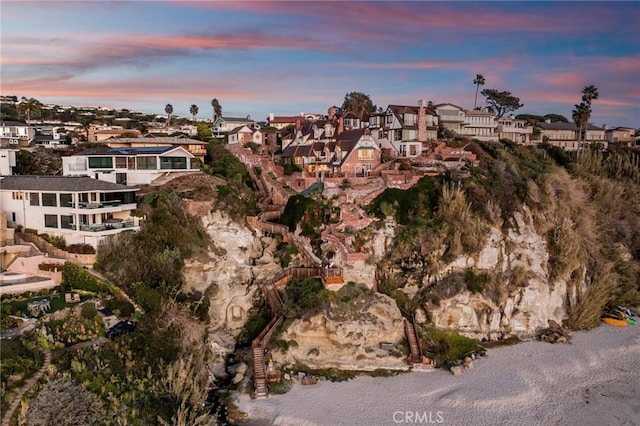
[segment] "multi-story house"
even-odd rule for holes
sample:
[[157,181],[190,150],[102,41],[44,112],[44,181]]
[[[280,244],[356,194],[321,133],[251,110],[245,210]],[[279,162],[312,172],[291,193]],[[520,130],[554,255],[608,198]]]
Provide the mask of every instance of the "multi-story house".
[[157,146],[153,147],[127,148],[92,148],[71,156],[63,157],[63,176],[88,176],[100,180],[113,183],[127,185],[142,185],[151,184],[155,179],[172,174],[198,171],[199,169],[192,164],[194,156],[181,146]]
[[236,128],[232,130],[228,133],[228,145],[238,144],[242,144],[250,142],[260,145],[263,143],[263,136],[261,131],[256,129],[252,129],[245,125]]
[[438,115],[439,123],[443,125],[446,128],[458,134],[462,134],[463,123],[465,122],[465,110],[459,106],[449,103],[442,103],[434,106]]
[[248,116],[246,118],[228,117],[224,117],[220,116],[222,117],[217,117],[212,126],[212,133],[213,137],[218,138],[222,138],[228,133],[232,130],[240,126],[247,126],[251,128],[256,128],[257,123]]
[[[573,123],[556,122],[552,123],[548,120],[544,122],[536,124],[540,130],[540,133],[535,141],[537,143],[545,141],[550,144],[569,151],[574,151],[579,149],[581,145],[579,138],[579,128]],[[583,148],[591,144],[597,143],[606,148],[607,143],[604,129],[589,124],[587,128],[582,146]]]
[[88,130],[88,135],[87,140],[90,142],[101,142],[111,138],[116,138],[124,134],[134,134],[137,136],[141,135],[139,131],[135,129],[126,129],[121,126],[108,126],[90,126]]
[[605,138],[608,143],[613,144],[617,144],[625,146],[635,146],[635,136],[636,130],[632,128],[624,127],[619,127],[608,129],[605,126]]
[[424,101],[420,99],[419,106],[389,105],[385,113],[383,125],[379,133],[380,139],[385,141],[381,144],[383,148],[391,148],[392,155],[396,155],[402,157],[417,157],[421,155],[423,150],[423,143],[437,139],[438,117],[436,110],[432,107],[427,107]]
[[291,143],[280,156],[281,160],[288,161],[301,167],[305,174],[318,177],[333,177],[366,176],[380,164],[380,148],[368,129],[358,129],[340,132],[333,140],[312,141],[308,140]]
[[51,176],[7,176],[0,178],[0,208],[6,212],[9,226],[14,228],[20,226],[36,230],[37,232],[65,238],[66,244],[89,244],[96,247],[102,239],[126,230],[139,230],[139,219],[131,215],[136,208],[136,193],[139,189],[85,177]]
[[13,121],[6,121],[2,120],[0,123],[0,147],[4,148],[11,147],[24,147],[29,145],[29,144],[34,138],[36,134],[35,128],[25,123]]
[[170,147],[181,146],[190,153],[203,162],[206,155],[206,147],[207,143],[199,140],[189,138],[183,135],[177,136],[155,136],[148,134],[143,137],[137,138],[114,138],[103,141],[107,146],[113,148],[137,148]]
[[498,124],[496,116],[485,109],[479,110],[467,110],[465,113],[463,122],[459,134],[470,138],[485,141],[498,141],[499,137],[497,130]]
[[531,145],[531,136],[533,133],[533,126],[529,125],[527,121],[514,118],[513,116],[505,117],[504,116],[497,119],[498,124],[497,131],[500,139],[504,138],[509,139],[517,143],[525,145]]

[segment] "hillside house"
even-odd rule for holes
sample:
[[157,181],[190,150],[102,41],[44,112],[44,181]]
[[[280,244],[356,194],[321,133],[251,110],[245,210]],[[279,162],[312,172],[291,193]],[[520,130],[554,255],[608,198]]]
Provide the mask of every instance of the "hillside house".
[[244,125],[231,130],[228,134],[228,145],[237,144],[243,144],[251,142],[259,145],[263,145],[263,136],[261,131]]
[[0,120],[0,148],[12,148],[25,147],[29,145],[36,135],[36,131],[34,127],[21,122]]
[[605,138],[608,143],[613,144],[618,144],[624,146],[635,146],[635,136],[636,130],[632,128],[624,127],[618,127],[610,129],[605,129]]
[[417,106],[389,105],[384,115],[384,122],[381,129],[378,132],[379,139],[383,141],[380,148],[389,149],[392,156],[409,157],[417,157],[421,155],[423,151],[423,146],[426,142],[435,140],[437,139],[438,117],[436,110],[432,107],[427,107],[424,100],[420,100]]
[[527,145],[531,145],[531,136],[533,133],[533,126],[529,125],[526,120],[517,119],[513,116],[505,117],[503,116],[497,120],[498,124],[497,131],[500,139],[504,138],[509,139],[519,144]]
[[207,143],[202,141],[190,138],[184,135],[174,136],[156,136],[148,134],[143,137],[137,138],[114,138],[103,141],[109,148],[137,148],[172,147],[179,146],[185,149],[200,161],[204,161],[206,154],[206,149]]
[[498,122],[496,116],[485,108],[480,110],[469,110],[465,111],[464,119],[459,134],[466,137],[483,141],[499,141],[499,135],[497,131],[498,127]]
[[436,110],[439,119],[439,123],[443,125],[446,128],[458,134],[462,134],[463,123],[465,122],[465,110],[459,106],[449,103],[442,103],[434,106]]
[[[548,120],[545,122],[536,124],[541,131],[535,142],[540,143],[546,141],[552,145],[570,151],[578,150],[580,146],[580,142],[578,141],[579,129],[575,123],[568,123],[558,122],[552,123]],[[589,124],[585,133],[585,139],[582,145],[583,148],[594,143],[598,143],[606,147],[607,142],[605,138],[605,133],[604,129]]]
[[230,117],[224,117],[220,116],[222,117],[217,117],[213,124],[211,129],[213,137],[218,138],[223,138],[230,132],[234,129],[241,126],[246,126],[253,129],[260,128],[258,124],[248,116],[246,118]]
[[92,148],[67,157],[63,157],[63,176],[87,176],[104,181],[124,185],[142,185],[151,184],[155,179],[172,174],[198,171],[199,169],[193,165],[194,156],[184,148],[180,146],[159,146],[154,147],[126,148]]
[[67,244],[89,244],[96,247],[102,239],[126,230],[139,230],[139,220],[131,214],[136,208],[136,193],[139,189],[85,177],[51,176],[8,176],[0,178],[0,204],[2,211],[6,212],[9,226],[13,228],[19,226],[36,230],[37,232],[65,238]]

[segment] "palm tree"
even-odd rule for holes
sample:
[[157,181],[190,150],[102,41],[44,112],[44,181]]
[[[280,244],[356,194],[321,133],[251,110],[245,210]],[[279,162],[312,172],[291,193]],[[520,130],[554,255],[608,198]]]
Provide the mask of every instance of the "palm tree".
[[171,104],[167,104],[165,107],[165,113],[167,113],[167,126],[171,125],[170,124],[171,116],[173,112],[173,107]]
[[18,111],[24,115],[25,115],[27,123],[31,120],[31,113],[34,112],[40,113],[42,110],[42,103],[34,98],[28,98],[23,97],[18,107]]
[[199,109],[197,105],[193,104],[190,107],[190,112],[192,116],[192,124],[195,123],[195,117],[198,113],[198,111]]
[[576,122],[579,127],[579,131],[578,140],[584,140],[588,126],[592,111],[591,106],[592,101],[599,98],[599,90],[593,85],[585,86],[582,91],[582,101],[579,105],[575,105],[576,109],[573,113],[572,117],[575,123],[576,112],[580,123]]
[[475,80],[474,78],[473,82],[476,86],[476,90],[474,104],[474,109],[476,108],[477,102],[477,98],[479,87],[485,85],[486,81],[484,76],[480,74],[477,74]]
[[222,108],[217,98],[213,98],[211,102],[211,107],[212,105],[214,115],[213,116],[213,120],[215,123],[216,118],[221,117],[222,113]]

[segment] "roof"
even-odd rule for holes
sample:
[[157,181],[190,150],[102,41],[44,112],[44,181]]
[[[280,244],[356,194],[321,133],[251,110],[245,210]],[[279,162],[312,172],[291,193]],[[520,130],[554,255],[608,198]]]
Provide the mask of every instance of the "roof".
[[244,133],[252,133],[254,132],[245,125],[241,125],[239,126],[238,126],[229,131],[229,134],[239,133],[243,128],[246,128],[248,130]]
[[132,156],[139,155],[162,154],[178,148],[173,146],[155,146],[151,147],[137,147],[133,148],[129,147],[111,148],[100,147],[96,148],[89,148],[73,155],[76,156],[85,156],[89,155],[96,156],[106,156],[123,155]]
[[248,122],[252,123],[255,121],[251,119],[246,117],[225,117],[223,116],[218,118],[226,122]]
[[460,110],[464,111],[464,108],[463,108],[451,103],[441,103],[434,106],[436,108],[440,108],[446,106],[452,106]]
[[489,116],[493,117],[496,115],[486,110],[476,109],[471,109],[473,110],[468,110],[465,112],[467,116]]
[[297,121],[296,120],[300,119],[304,120],[306,118],[299,116],[274,116],[273,119],[269,119],[269,123],[294,123]]
[[133,138],[121,138],[111,139],[102,142],[113,143],[155,143],[160,144],[183,145],[206,145],[206,142],[182,136],[183,137],[171,136],[154,137],[147,135],[145,137]]
[[91,191],[103,191],[107,192],[130,191],[136,191],[140,189],[127,186],[104,181],[84,176],[80,177],[70,176],[21,176],[15,175],[0,178],[0,190],[22,190],[45,191],[61,192],[66,191],[70,192]]
[[5,127],[8,126],[14,126],[31,127],[31,126],[27,124],[22,122],[12,121],[2,121],[1,120],[0,125]]
[[[544,130],[561,130],[578,131],[579,129],[575,123],[569,123],[557,122],[551,123],[541,122],[536,125]],[[588,124],[588,130],[602,130],[604,129]]]

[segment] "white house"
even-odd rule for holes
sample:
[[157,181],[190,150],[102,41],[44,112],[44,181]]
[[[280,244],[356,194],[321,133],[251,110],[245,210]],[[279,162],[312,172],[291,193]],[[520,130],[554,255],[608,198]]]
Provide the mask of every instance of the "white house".
[[5,176],[0,179],[0,204],[2,211],[6,213],[9,227],[21,226],[54,236],[64,237],[67,244],[89,244],[96,247],[101,239],[128,230],[139,230],[139,220],[131,215],[136,206],[136,193],[139,189],[85,177],[53,176]]
[[485,109],[480,110],[466,110],[464,120],[459,134],[467,137],[483,141],[499,141],[499,136],[497,131],[498,125],[496,116]]
[[149,184],[157,178],[174,173],[194,172],[200,170],[192,166],[194,155],[181,146],[157,146],[153,147],[127,148],[92,148],[71,156],[63,157],[63,176],[87,176],[107,182],[130,185],[140,185]]
[[552,123],[549,121],[536,124],[541,131],[536,142],[539,143],[545,141],[553,145],[568,151],[575,151],[579,149],[582,144],[582,149],[594,143],[600,144],[606,149],[607,143],[605,136],[605,130],[589,124],[585,132],[585,139],[582,143],[578,141],[579,129],[574,123],[566,123],[558,122]]
[[263,138],[261,130],[252,129],[245,125],[239,126],[231,130],[228,134],[228,144],[242,144],[250,142],[260,145],[263,143]]
[[0,147],[4,148],[9,147],[19,147],[28,146],[35,136],[36,133],[35,128],[27,124],[21,122],[0,120]]
[[462,108],[456,105],[448,103],[434,105],[441,124],[448,129],[460,134],[462,133],[462,129],[465,118],[465,110]]
[[380,141],[384,141],[381,146],[383,148],[391,147],[391,154],[403,157],[416,157],[421,156],[424,142],[437,139],[438,117],[434,108],[425,104],[424,100],[420,100],[417,106],[395,105],[389,105],[385,113],[384,122],[378,133]]
[[16,150],[10,149],[0,149],[0,176],[13,175],[13,168],[16,167]]
[[218,117],[213,124],[212,129],[212,133],[213,137],[219,138],[224,137],[228,133],[234,129],[240,126],[247,126],[251,128],[256,128],[257,123],[248,116],[246,118],[224,117]]
[[509,139],[517,143],[527,145],[531,145],[531,136],[533,132],[533,126],[530,125],[524,120],[517,119],[512,116],[506,117],[503,116],[498,119],[498,125],[497,130],[500,139],[504,138]]

